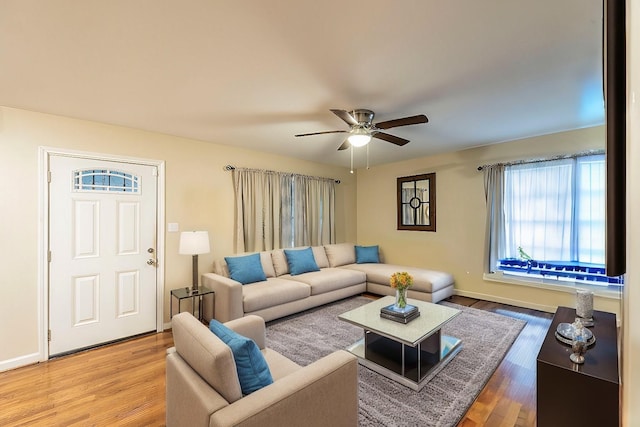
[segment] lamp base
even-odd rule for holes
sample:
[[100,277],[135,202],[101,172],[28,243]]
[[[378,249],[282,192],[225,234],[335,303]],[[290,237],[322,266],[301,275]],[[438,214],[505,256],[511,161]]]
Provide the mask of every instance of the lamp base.
[[192,258],[192,289],[192,293],[198,293],[198,255],[194,254]]

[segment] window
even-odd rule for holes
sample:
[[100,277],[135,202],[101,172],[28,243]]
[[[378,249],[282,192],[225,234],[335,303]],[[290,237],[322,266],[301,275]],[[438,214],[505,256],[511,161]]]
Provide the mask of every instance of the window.
[[73,185],[74,191],[88,191],[111,192],[140,193],[139,182],[139,177],[122,171],[101,169],[87,169],[85,170],[74,171]]
[[494,188],[501,190],[502,207],[492,210],[490,242],[490,271],[500,270],[506,273],[540,277],[562,281],[588,282],[594,284],[622,284],[622,278],[605,276],[605,162],[604,155],[589,155],[563,159],[508,165],[496,179],[500,181]]

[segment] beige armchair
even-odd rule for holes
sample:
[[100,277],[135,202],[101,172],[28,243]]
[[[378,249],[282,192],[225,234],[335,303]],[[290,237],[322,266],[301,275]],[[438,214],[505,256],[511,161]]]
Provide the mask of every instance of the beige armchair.
[[183,426],[251,426],[262,427],[305,426],[356,426],[358,422],[358,372],[357,357],[343,350],[337,351],[305,367],[300,366],[278,353],[265,347],[265,324],[263,318],[256,316],[246,316],[224,324],[240,334],[253,339],[261,350],[269,366],[274,382],[269,385],[246,396],[242,396],[233,356],[231,349],[215,336],[209,329],[190,314],[185,312],[174,316],[172,320],[173,335],[175,347],[168,350],[166,365],[166,419],[168,427]]

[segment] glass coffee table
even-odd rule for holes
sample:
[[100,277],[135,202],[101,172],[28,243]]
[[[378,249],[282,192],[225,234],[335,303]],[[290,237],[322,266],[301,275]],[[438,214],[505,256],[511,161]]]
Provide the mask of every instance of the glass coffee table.
[[339,315],[339,319],[364,328],[364,337],[347,349],[357,356],[361,364],[386,377],[396,381],[414,390],[418,391],[450,361],[462,348],[461,340],[441,333],[441,327],[459,314],[460,310],[449,307],[412,299],[408,299],[408,304],[415,305],[420,310],[420,316],[406,324],[380,317],[380,309],[395,302],[395,297],[387,296],[360,307]]

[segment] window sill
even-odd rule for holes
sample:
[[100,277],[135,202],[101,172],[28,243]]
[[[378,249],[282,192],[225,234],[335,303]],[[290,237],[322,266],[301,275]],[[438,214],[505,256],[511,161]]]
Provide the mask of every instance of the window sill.
[[551,279],[509,274],[500,271],[496,272],[483,274],[483,279],[487,281],[517,285],[568,293],[575,293],[576,288],[585,289],[593,292],[595,296],[603,298],[618,300],[622,299],[622,287],[618,290],[610,289],[602,285],[595,285],[582,282],[570,281],[562,281]]

